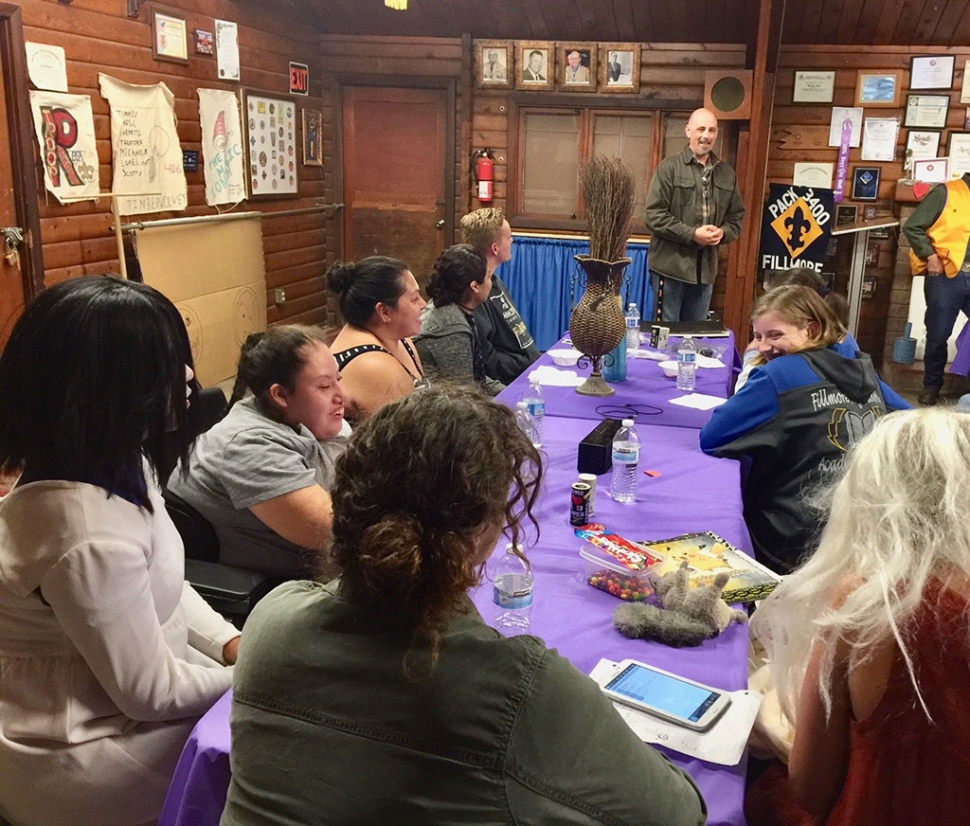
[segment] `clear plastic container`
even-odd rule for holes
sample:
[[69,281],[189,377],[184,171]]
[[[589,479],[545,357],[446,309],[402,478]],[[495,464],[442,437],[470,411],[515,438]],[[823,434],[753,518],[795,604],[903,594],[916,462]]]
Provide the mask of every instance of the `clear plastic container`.
[[653,595],[654,589],[650,575],[650,568],[635,570],[628,568],[614,557],[590,543],[585,543],[580,550],[580,556],[584,559],[585,573],[585,581],[591,586],[604,591],[620,599],[632,602],[640,602]]

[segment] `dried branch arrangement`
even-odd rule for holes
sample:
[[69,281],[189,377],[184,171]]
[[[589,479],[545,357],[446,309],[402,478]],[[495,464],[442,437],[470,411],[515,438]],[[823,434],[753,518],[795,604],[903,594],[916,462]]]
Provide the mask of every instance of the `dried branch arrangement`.
[[631,168],[620,159],[594,156],[581,167],[580,178],[589,229],[591,253],[592,258],[610,262],[620,259],[625,254],[635,197],[635,180]]

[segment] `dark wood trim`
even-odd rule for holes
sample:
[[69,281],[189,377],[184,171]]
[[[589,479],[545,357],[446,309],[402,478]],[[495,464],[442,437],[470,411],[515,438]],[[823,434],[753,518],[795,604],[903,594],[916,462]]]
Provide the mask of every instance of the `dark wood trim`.
[[[343,87],[337,78],[332,78],[330,84],[330,123],[332,147],[333,202],[346,204],[343,169],[344,169],[343,126]],[[336,242],[335,261],[339,262],[346,260],[346,246],[345,235],[347,210],[346,206],[335,213],[334,237]]]
[[0,2],[0,36],[2,40],[2,67],[8,111],[11,165],[14,181],[14,197],[18,223],[24,230],[24,242],[20,265],[23,278],[25,303],[30,303],[44,288],[44,269],[39,216],[37,166],[35,159],[33,127],[29,101],[28,76],[21,10],[18,5]]

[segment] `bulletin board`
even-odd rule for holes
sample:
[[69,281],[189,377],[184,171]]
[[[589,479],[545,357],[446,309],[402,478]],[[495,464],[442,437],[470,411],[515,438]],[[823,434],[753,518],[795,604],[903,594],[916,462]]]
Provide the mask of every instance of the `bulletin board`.
[[229,220],[215,218],[176,225],[146,226],[135,233],[135,247],[144,282],[156,288],[172,300],[183,316],[189,334],[197,375],[203,386],[211,386],[235,377],[241,346],[249,334],[266,329],[266,289],[260,213],[252,211]]

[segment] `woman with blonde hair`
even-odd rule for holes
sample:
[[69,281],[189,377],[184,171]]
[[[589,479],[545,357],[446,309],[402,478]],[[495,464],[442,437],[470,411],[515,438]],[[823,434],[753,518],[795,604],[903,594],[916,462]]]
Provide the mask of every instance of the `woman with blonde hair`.
[[829,519],[816,554],[774,592],[755,615],[753,630],[766,644],[783,708],[796,727],[789,765],[792,790],[805,808],[830,826],[865,823],[938,825],[970,822],[970,719],[965,710],[970,687],[970,522],[965,511],[970,497],[970,416],[936,408],[886,416],[852,451],[845,476],[828,496]]
[[767,292],[757,303],[751,316],[755,342],[766,363],[754,371],[745,386],[714,413],[699,435],[702,450],[718,457],[743,458],[750,465],[743,491],[745,517],[759,561],[781,574],[794,570],[815,541],[819,525],[817,515],[804,500],[804,495],[842,470],[847,450],[874,426],[876,419],[891,410],[910,408],[906,402],[879,379],[869,357],[845,342],[845,328],[817,292],[805,286],[783,286]]
[[539,454],[515,422],[513,412],[469,387],[440,385],[386,405],[360,426],[338,464],[335,488],[332,557],[343,569],[337,581],[287,583],[261,601],[246,624],[232,710],[232,779],[222,826],[274,821],[292,824],[451,824],[546,823],[686,826],[705,823],[705,804],[689,777],[636,736],[594,682],[534,636],[505,637],[486,625],[466,592],[481,581],[485,564],[503,533],[515,544],[531,519],[541,475]]

